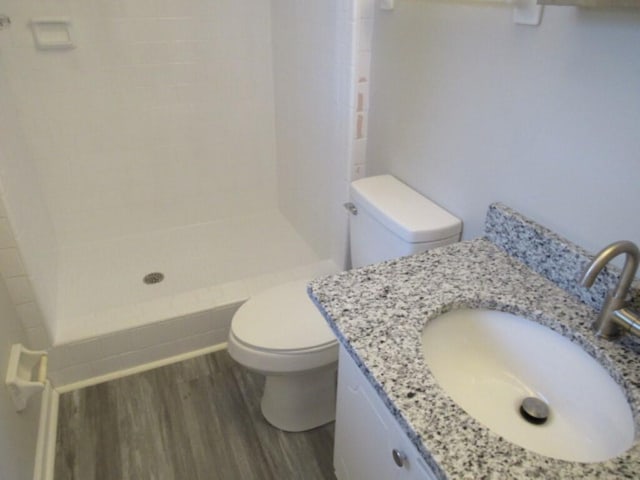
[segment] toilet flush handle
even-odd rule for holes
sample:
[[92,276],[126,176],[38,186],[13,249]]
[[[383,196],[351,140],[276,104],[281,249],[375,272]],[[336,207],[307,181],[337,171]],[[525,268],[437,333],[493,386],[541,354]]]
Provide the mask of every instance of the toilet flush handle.
[[358,212],[357,208],[353,203],[349,202],[342,205],[352,214],[357,216]]

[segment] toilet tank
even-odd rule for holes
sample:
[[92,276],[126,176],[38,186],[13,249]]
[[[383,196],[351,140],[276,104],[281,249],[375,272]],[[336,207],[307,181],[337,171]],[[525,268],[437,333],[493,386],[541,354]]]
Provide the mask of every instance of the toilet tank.
[[352,182],[350,190],[351,200],[357,210],[350,217],[350,247],[352,264],[354,268],[420,252],[459,241],[463,222],[425,197],[390,175],[382,175],[362,179]]

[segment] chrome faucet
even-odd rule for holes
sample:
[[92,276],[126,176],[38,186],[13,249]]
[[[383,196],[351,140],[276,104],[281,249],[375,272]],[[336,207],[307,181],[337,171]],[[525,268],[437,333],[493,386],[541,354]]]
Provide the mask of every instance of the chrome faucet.
[[625,264],[617,285],[613,290],[608,292],[605,299],[599,316],[593,325],[597,335],[608,339],[616,338],[628,332],[640,335],[640,314],[629,307],[628,296],[630,287],[635,277],[640,259],[640,251],[636,245],[629,241],[618,241],[607,246],[598,253],[583,273],[580,284],[590,289],[603,267],[620,254],[626,254]]

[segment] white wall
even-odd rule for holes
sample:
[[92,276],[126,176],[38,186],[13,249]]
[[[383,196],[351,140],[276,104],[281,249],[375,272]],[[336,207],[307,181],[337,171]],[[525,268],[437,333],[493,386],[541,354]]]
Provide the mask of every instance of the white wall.
[[[0,272],[7,284],[13,301],[17,307],[27,333],[28,345],[32,348],[40,349],[49,345],[55,326],[55,314],[57,306],[57,241],[47,208],[43,200],[33,161],[33,151],[29,148],[27,137],[19,126],[17,109],[7,77],[2,69],[5,55],[6,32],[0,32],[0,185],[2,192],[0,200]],[[50,321],[45,325],[43,313]]]
[[347,27],[350,2],[338,0],[325,1],[309,0],[272,0],[272,22],[278,176],[278,198],[281,211],[322,258],[332,258],[339,264],[343,264],[346,244],[346,216],[341,204],[346,201],[347,170],[346,155],[349,71],[344,52],[351,39]]
[[[31,399],[26,409],[19,414],[15,412],[14,407],[7,390],[3,385],[0,389],[0,480],[30,480],[33,474],[39,414],[39,395]],[[25,338],[15,310],[10,299],[4,282],[0,278],[0,368],[3,378],[7,368],[10,346],[14,343],[25,343]]]
[[640,223],[638,219],[640,164],[640,12],[636,10],[583,10],[570,7],[546,7],[539,28],[512,24],[510,7],[440,2],[397,0],[394,12],[377,12],[374,36],[368,155],[368,174],[391,172],[463,219],[465,223],[464,238],[479,236],[488,203],[499,200],[594,252],[611,241],[626,238],[640,243]]
[[[12,27],[0,33],[0,75],[10,79],[9,89],[0,94],[14,96],[19,107],[19,125],[25,137],[61,245],[141,231],[205,221],[276,205],[276,183],[270,33],[270,5],[268,0],[177,0],[155,1],[117,0],[59,0],[51,3],[38,0],[5,0],[2,13],[11,16]],[[69,15],[75,50],[37,51],[28,24],[32,17]]]

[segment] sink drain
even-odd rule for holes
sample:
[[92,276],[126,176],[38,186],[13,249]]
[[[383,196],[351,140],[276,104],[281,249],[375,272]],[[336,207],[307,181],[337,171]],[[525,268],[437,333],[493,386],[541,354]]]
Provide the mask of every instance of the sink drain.
[[544,424],[548,419],[550,412],[549,406],[544,401],[534,397],[527,397],[522,402],[519,410],[522,417],[531,424],[540,425]]
[[164,279],[164,274],[160,272],[151,272],[153,273],[149,273],[143,277],[143,282],[146,284],[156,284],[160,282]]

